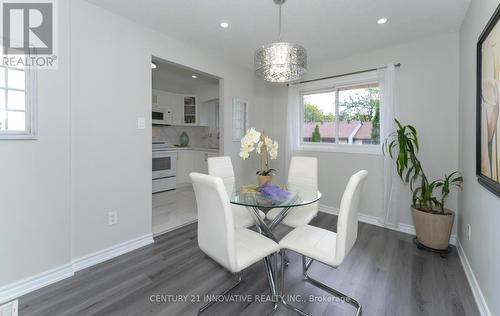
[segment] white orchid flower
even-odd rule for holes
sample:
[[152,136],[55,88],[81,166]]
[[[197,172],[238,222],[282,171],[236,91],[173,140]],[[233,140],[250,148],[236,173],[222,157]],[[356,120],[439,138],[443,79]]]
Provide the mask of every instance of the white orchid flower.
[[261,141],[259,141],[256,147],[256,151],[260,156],[262,148],[263,144],[263,142]]
[[254,143],[254,144],[259,142],[260,141],[261,133],[257,131],[253,128],[252,128],[248,130],[245,136],[250,142]]

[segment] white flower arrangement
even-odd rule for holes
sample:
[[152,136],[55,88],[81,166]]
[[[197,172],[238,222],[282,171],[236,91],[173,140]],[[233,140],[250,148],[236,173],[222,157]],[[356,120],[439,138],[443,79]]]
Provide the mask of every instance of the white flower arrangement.
[[250,128],[245,135],[241,140],[240,157],[244,160],[248,159],[251,152],[255,151],[260,157],[261,162],[260,169],[257,173],[258,175],[267,176],[273,174],[275,170],[273,169],[269,169],[268,163],[269,159],[276,160],[278,156],[278,142],[273,140],[269,137],[260,132],[256,131],[254,128]]

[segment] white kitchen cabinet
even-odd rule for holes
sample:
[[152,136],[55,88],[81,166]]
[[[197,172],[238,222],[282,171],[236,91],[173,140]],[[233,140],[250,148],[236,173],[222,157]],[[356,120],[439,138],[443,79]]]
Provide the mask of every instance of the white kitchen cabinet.
[[189,173],[194,172],[208,174],[208,168],[207,161],[208,157],[214,157],[220,155],[217,153],[199,150],[179,150],[178,154],[177,169],[177,180],[178,186],[183,186],[190,185]]
[[153,104],[151,104],[155,107],[164,107],[169,106],[168,102],[168,98],[166,97],[168,92],[160,90],[153,90],[153,100],[152,98]]
[[195,170],[195,172],[198,172],[206,174],[208,173],[208,166],[207,164],[208,152],[193,150],[192,153],[193,170]]
[[219,99],[212,99],[200,104],[197,95],[189,94],[179,94],[161,90],[153,89],[152,102],[153,107],[158,108],[168,108],[172,113],[173,118],[172,125],[183,126],[204,126],[209,127],[213,130],[218,130],[218,125],[219,117],[218,113],[219,109]]
[[173,105],[172,109],[173,113],[173,125],[183,125],[183,110],[182,99],[183,99],[182,95],[176,95],[175,102]]
[[183,125],[183,114],[184,116],[183,107],[183,95],[169,92],[161,90],[153,89],[152,100],[152,106],[156,108],[165,108],[169,109],[172,113],[173,119],[172,121],[173,125]]
[[195,95],[183,95],[182,99],[183,111],[183,124],[186,125],[198,125],[199,121],[198,112],[198,103],[197,96]]
[[158,107],[158,95],[157,90],[153,90],[152,93],[152,106],[154,107]]
[[209,126],[210,106],[210,104],[208,103],[201,103],[199,107],[199,126]]
[[213,103],[212,107],[209,113],[209,125],[212,131],[217,131],[219,130],[219,102],[217,99],[217,101]]
[[174,93],[166,91],[153,89],[153,106],[162,107],[173,107],[175,106],[180,107],[180,103],[182,102],[182,96],[179,94]]
[[210,127],[211,130],[218,130],[219,124],[219,99],[214,99],[202,103],[199,107],[199,126],[205,126]]
[[189,174],[192,170],[193,160],[192,158],[191,151],[184,150],[180,150],[177,155],[178,159],[177,164],[177,180],[178,186],[181,186],[186,185],[190,183]]

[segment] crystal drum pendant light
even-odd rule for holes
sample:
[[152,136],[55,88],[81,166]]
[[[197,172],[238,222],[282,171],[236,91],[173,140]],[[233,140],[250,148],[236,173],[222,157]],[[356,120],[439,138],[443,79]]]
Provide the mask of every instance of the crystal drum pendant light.
[[256,51],[254,57],[255,73],[266,81],[271,82],[289,82],[298,80],[306,73],[307,63],[307,53],[305,48],[296,44],[281,41],[281,6],[287,0],[273,0],[279,7],[279,38],[278,42],[273,43],[263,46]]

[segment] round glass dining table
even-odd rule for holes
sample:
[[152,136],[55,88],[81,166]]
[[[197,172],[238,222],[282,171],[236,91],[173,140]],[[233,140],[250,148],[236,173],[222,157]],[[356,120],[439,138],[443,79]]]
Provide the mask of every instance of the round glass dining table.
[[[314,187],[303,184],[290,184],[280,186],[276,185],[272,185],[261,187],[257,187],[254,185],[241,185],[233,189],[230,201],[233,204],[244,206],[248,208],[253,219],[258,229],[268,237],[278,242],[276,238],[272,232],[286,216],[292,208],[306,205],[314,203],[321,199],[322,194]],[[274,219],[268,224],[258,215],[260,210],[266,213],[273,208],[278,208],[281,210]]]
[[[261,187],[257,187],[254,185],[242,185],[233,189],[230,201],[233,204],[244,206],[248,209],[255,223],[257,231],[276,242],[279,242],[273,231],[286,216],[292,207],[298,207],[314,203],[320,200],[322,194],[314,187],[303,184],[289,184],[285,186],[272,185]],[[289,304],[285,299],[283,295],[283,282],[279,289],[277,283],[277,261],[274,255],[275,267],[271,264],[272,256],[264,258],[265,269],[272,295],[278,299],[284,306],[302,315],[307,315],[305,312]],[[276,217],[268,223],[259,216],[259,209],[265,213],[275,208],[279,208],[280,210]],[[274,301],[273,312],[277,310],[279,304]],[[286,267],[282,265],[281,270],[281,279],[284,279],[283,270]]]

